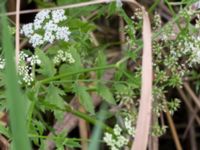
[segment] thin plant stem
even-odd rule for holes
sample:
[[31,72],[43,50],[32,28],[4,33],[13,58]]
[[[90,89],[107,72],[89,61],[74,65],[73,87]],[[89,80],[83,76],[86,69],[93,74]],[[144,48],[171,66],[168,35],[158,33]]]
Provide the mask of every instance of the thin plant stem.
[[46,84],[51,82],[52,81],[60,79],[66,77],[79,74],[88,72],[93,71],[102,70],[107,69],[116,68],[118,67],[114,64],[112,65],[110,65],[102,67],[96,67],[84,69],[78,71],[67,73],[60,74],[55,76],[44,79],[39,81],[39,83]]

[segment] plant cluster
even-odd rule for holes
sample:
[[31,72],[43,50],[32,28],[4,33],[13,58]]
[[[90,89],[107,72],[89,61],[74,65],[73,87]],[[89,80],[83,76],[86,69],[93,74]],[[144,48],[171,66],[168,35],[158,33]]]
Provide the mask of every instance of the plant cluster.
[[[136,8],[132,14],[128,16],[123,7],[121,1],[117,1],[117,5],[112,3],[105,6],[96,6],[86,9],[82,8],[76,11],[66,11],[62,9],[52,10],[46,9],[36,14],[35,18],[32,23],[22,25],[21,30],[22,40],[27,39],[30,45],[19,53],[19,61],[17,65],[17,72],[19,77],[19,81],[26,104],[26,109],[27,125],[29,132],[29,136],[33,145],[40,149],[46,149],[45,144],[49,138],[55,143],[57,149],[63,149],[66,147],[80,147],[79,139],[72,138],[68,138],[68,132],[63,131],[57,135],[52,128],[52,124],[58,121],[62,121],[65,112],[71,113],[98,127],[97,121],[105,130],[102,139],[111,150],[118,150],[125,147],[130,150],[130,144],[134,138],[140,98],[141,80],[141,50],[142,44],[141,40],[142,32],[142,9]],[[153,37],[153,67],[154,71],[153,78],[153,102],[152,115],[157,119],[152,123],[151,136],[161,136],[166,132],[167,126],[163,120],[163,113],[169,111],[172,115],[177,111],[180,106],[180,100],[177,98],[169,99],[167,96],[169,89],[182,86],[184,78],[190,76],[190,72],[196,68],[200,63],[200,16],[198,12],[186,6],[177,14],[178,18],[174,23],[164,23],[158,12],[153,13],[151,18]],[[96,31],[98,36],[99,28],[94,22],[99,19],[102,15],[92,16],[87,20],[82,20],[83,16],[89,15],[97,9],[98,14],[104,14],[105,10],[109,19],[112,15],[118,14],[124,21],[125,25],[122,32],[126,38],[123,44],[123,49],[121,53],[121,59],[111,65],[107,54],[113,52],[106,49],[113,46],[117,42],[106,43],[104,38],[98,38],[102,43],[98,46],[94,44],[91,33]],[[94,93],[101,97],[102,103],[108,106],[106,121],[100,121],[97,116],[98,109],[95,109],[91,93]],[[2,93],[5,93],[5,86],[3,74],[6,66],[2,50],[2,56],[0,59],[0,89]],[[74,95],[84,109],[84,113],[73,108],[69,103]],[[12,134],[9,127],[1,125],[1,134],[11,140]],[[4,94],[0,98],[0,108],[3,112],[7,110],[6,99]],[[114,74],[112,79],[104,79],[108,69],[114,69]],[[195,23],[191,24],[192,18],[195,18]],[[179,21],[185,22],[181,27]],[[174,32],[174,25],[178,29]],[[46,133],[53,133],[50,137]],[[59,5],[65,2],[59,1]]]

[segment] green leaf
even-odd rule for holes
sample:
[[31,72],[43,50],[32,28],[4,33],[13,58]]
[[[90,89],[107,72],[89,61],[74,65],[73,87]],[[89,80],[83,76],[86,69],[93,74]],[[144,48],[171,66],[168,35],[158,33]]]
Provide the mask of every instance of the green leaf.
[[[50,84],[49,88],[48,86],[47,97],[46,95],[45,100],[51,104],[52,104],[60,108],[64,108],[65,103],[62,97],[61,96],[65,95],[65,92],[60,89],[57,87],[56,87],[52,84]],[[59,120],[63,118],[63,113],[64,112],[60,111],[53,109],[55,117]]]
[[40,60],[41,60],[40,69],[37,71],[47,77],[51,77],[51,76],[55,75],[56,71],[56,69],[54,67],[53,61],[48,58],[50,57],[46,56],[46,55],[42,50],[38,49],[36,49],[36,56],[37,54]]
[[98,94],[106,101],[111,104],[116,104],[115,102],[115,98],[114,100],[113,95],[108,87],[102,84],[98,84]]
[[[99,51],[97,59],[97,67],[101,67],[106,66],[107,62],[106,63],[106,58],[105,54],[101,51]],[[98,70],[97,73],[97,77],[100,79],[103,75],[105,71],[106,70]]]
[[[93,149],[98,150],[100,149],[100,143],[101,145],[100,141],[101,137],[103,131],[102,126],[101,126],[97,123],[96,123],[94,128],[92,132],[91,138],[89,139],[92,139],[90,143],[89,144],[89,148],[87,149],[91,150],[95,150]],[[107,116],[107,107],[104,105],[102,105],[100,109],[100,111],[97,116],[101,122],[104,122]]]
[[95,114],[94,107],[91,97],[87,91],[87,88],[82,86],[78,86],[78,84],[75,88],[75,90],[81,104],[82,105],[83,105],[86,110],[92,114],[94,114],[94,112]]

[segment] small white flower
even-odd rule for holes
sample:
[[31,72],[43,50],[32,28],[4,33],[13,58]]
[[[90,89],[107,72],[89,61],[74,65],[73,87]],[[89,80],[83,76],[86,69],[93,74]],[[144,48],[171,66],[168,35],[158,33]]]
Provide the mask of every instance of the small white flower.
[[59,40],[63,40],[67,42],[68,40],[69,42],[69,35],[72,33],[70,32],[68,27],[58,27],[56,34],[56,39]]
[[55,39],[55,37],[51,31],[46,31],[44,35],[43,41],[44,40],[46,42],[48,42],[52,44]]
[[32,73],[28,73],[30,72],[30,68],[28,66],[24,65],[19,65],[18,68],[18,72],[20,76],[21,76],[23,81],[28,85],[31,85],[31,81],[32,83],[34,81],[33,76],[33,74]]
[[58,27],[58,25],[56,24],[51,20],[44,25],[44,29],[46,32],[49,31],[57,31]]
[[25,35],[27,37],[31,37],[31,36],[34,32],[33,27],[33,23],[29,23],[27,24],[22,26],[22,28],[20,32],[20,33]]
[[72,53],[61,51],[63,50],[59,50],[57,54],[54,58],[53,60],[54,64],[58,64],[62,62],[69,62],[67,63],[71,64],[75,62],[75,60],[71,54]]
[[41,64],[41,60],[39,59],[37,55],[34,55],[28,58],[27,59],[28,63],[29,61],[31,66],[36,65],[37,65]]
[[5,59],[0,58],[0,69],[4,69],[5,67]]
[[120,149],[128,144],[129,139],[128,139],[121,134],[122,130],[117,123],[114,127],[113,132],[114,130],[114,134],[113,135],[109,133],[105,133],[104,136],[103,140],[104,140],[107,145],[111,147],[109,148],[112,150],[120,150]]
[[135,127],[133,127],[132,122],[130,119],[131,118],[126,117],[124,121],[125,127],[129,135],[133,136],[134,138],[135,134]]
[[128,139],[121,135],[120,134],[117,138],[116,146],[120,148],[123,147],[123,146],[128,144]]
[[[44,10],[40,12],[36,15],[33,23],[30,23],[22,26],[21,34],[25,34],[24,35],[29,38],[29,43],[31,43],[33,47],[40,46],[46,42],[51,43],[51,44],[56,40],[63,40],[66,42],[70,41],[69,40],[69,36],[71,33],[68,27],[59,25],[60,22],[66,20],[67,18],[65,15],[65,11],[62,9],[58,9],[60,10],[54,10],[52,11],[48,10]],[[37,33],[41,30],[40,34]]]
[[34,29],[37,30],[42,28],[42,25],[43,21],[38,19],[35,19],[33,25],[34,25]]
[[75,60],[71,54],[72,53],[65,52],[66,59],[67,59],[70,64],[72,64],[76,61]]
[[19,56],[19,60],[21,61],[25,61],[28,56],[27,54],[22,51],[20,51]]
[[42,36],[36,33],[34,34],[30,37],[29,43],[31,43],[33,47],[39,46],[43,44],[44,43],[43,38]]
[[114,134],[118,136],[121,135],[122,129],[118,126],[120,125],[116,124],[113,131],[114,131]]
[[49,16],[50,10],[43,10],[38,13],[37,14],[35,17],[36,20],[41,20],[42,23],[45,19],[49,19],[51,17]]
[[60,23],[58,22],[63,21],[67,19],[67,18],[64,13],[66,12],[62,9],[58,9],[60,10],[53,10],[52,13],[52,18],[55,23]]
[[143,17],[143,13],[141,9],[142,8],[136,8],[135,10],[135,14],[134,14],[137,19],[141,20]]

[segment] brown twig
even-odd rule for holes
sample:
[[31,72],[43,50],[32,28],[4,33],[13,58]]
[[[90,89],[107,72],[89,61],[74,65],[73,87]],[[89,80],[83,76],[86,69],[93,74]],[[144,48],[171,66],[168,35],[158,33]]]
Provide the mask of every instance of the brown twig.
[[194,102],[198,107],[200,110],[200,100],[199,99],[193,91],[189,84],[190,83],[185,82],[183,85],[186,90],[191,97]]
[[[189,130],[189,134],[190,138],[189,137],[190,140],[191,150],[198,150],[197,145],[196,139],[196,135],[195,130],[194,123],[193,121],[192,125]],[[189,117],[188,118],[194,117],[192,116],[194,115],[190,112],[188,112],[189,116],[188,114]]]
[[[149,138],[148,150],[158,150],[159,148],[159,137],[157,137],[150,135]],[[152,112],[151,126],[153,126],[156,122],[157,124],[158,120],[157,116],[153,113]]]
[[190,130],[190,129],[193,125],[195,118],[195,117],[197,114],[199,110],[200,109],[196,108],[195,109],[193,113],[189,112],[192,114],[190,114],[189,123],[188,123],[183,135],[183,139],[185,139],[187,135]]
[[121,45],[120,43],[121,47],[121,50],[124,50],[125,46],[124,48],[125,44],[124,46],[125,40],[126,36],[125,38],[124,25],[125,27],[124,22],[124,21],[122,17],[120,15],[119,20],[119,35],[120,41]]
[[[88,142],[85,140],[88,139],[89,135],[88,137],[88,131],[87,122],[85,120],[81,119],[79,119],[79,128],[80,136],[82,140],[81,143],[82,146],[81,147],[82,150],[88,150]],[[81,108],[80,106],[79,111],[85,113],[85,110],[82,106]]]
[[169,125],[170,129],[172,133],[172,134],[176,147],[177,150],[182,150],[182,147],[180,143],[176,129],[172,118],[169,112],[169,110],[166,111],[166,115]]
[[[178,88],[177,89],[182,98],[189,110],[192,114],[195,114],[195,110],[189,102],[187,97],[183,91],[182,89]],[[199,126],[200,126],[200,119],[197,115],[196,113],[195,118],[196,120]]]

